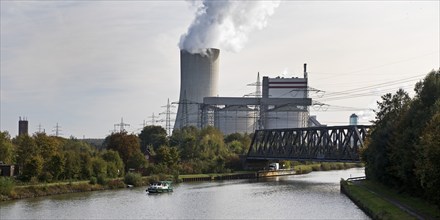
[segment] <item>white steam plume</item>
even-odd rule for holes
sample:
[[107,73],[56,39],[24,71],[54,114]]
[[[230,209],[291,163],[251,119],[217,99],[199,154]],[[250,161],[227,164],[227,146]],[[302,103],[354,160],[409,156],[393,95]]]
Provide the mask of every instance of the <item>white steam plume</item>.
[[204,48],[218,48],[230,51],[237,52],[243,48],[248,39],[247,35],[254,29],[261,29],[266,26],[268,17],[274,13],[275,8],[279,6],[280,1],[253,1],[219,0],[203,0],[197,11],[196,16],[193,22],[186,33],[181,36],[179,47],[191,53],[197,53],[204,52]]

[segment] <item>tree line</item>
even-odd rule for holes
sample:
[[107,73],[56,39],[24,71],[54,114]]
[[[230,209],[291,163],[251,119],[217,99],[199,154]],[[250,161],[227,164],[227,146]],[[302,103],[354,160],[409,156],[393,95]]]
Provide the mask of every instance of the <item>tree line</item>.
[[378,104],[378,110],[374,121],[366,142],[366,147],[361,154],[366,166],[365,170],[367,178],[378,181],[384,184],[397,189],[402,192],[406,192],[414,195],[421,196],[435,203],[440,207],[440,192],[439,188],[440,184],[440,70],[430,72],[424,79],[415,85],[415,97],[411,98],[404,90],[400,89],[394,94],[389,93],[382,96]]
[[249,134],[233,134],[225,136],[216,128],[210,127],[199,129],[192,127],[187,127],[173,132],[172,136],[168,137],[165,129],[159,126],[145,126],[139,135],[122,132],[112,133],[106,137],[102,147],[95,147],[83,141],[73,138],[69,139],[47,135],[43,133],[36,133],[31,136],[27,135],[21,135],[13,138],[5,131],[0,133],[0,160],[7,164],[17,164],[20,170],[19,179],[25,182],[51,182],[67,180],[86,180],[103,181],[108,178],[122,177],[129,172],[138,172],[144,175],[159,174],[172,174],[217,173],[230,172],[237,169],[241,169],[239,154],[245,153],[251,139]]

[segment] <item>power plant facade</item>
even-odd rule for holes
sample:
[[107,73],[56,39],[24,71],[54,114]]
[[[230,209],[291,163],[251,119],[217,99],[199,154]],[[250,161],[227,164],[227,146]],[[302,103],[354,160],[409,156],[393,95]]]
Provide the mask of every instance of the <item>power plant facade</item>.
[[[289,128],[306,127],[310,125],[309,108],[312,102],[308,95],[308,83],[306,65],[304,63],[304,78],[293,77],[289,78],[276,77],[276,78],[263,77],[262,89],[260,87],[259,78],[257,84],[257,91],[262,90],[262,94],[251,97],[218,97],[219,60],[220,50],[211,48],[206,50],[205,54],[192,54],[183,50],[180,51],[181,59],[181,86],[179,103],[174,129],[180,129],[187,126],[194,126],[198,128],[202,128],[208,126],[213,126],[217,128],[226,135],[233,133],[251,133],[258,129],[268,129]],[[319,124],[314,117],[313,124]]]
[[[290,128],[307,127],[309,118],[308,106],[294,105],[287,103],[288,104],[280,105],[264,106],[265,110],[262,117],[265,118],[263,127],[267,129]],[[306,64],[304,67],[304,78],[287,78],[277,77],[275,78],[263,77],[263,98],[274,98],[297,99],[308,99],[308,82],[306,68]]]
[[181,82],[179,104],[176,119],[174,126],[175,129],[179,129],[186,126],[191,126],[202,127],[202,117],[200,109],[200,106],[203,102],[204,97],[218,96],[219,60],[220,49],[208,48],[205,53],[192,54],[184,50],[180,51],[181,64],[180,62],[181,70]]

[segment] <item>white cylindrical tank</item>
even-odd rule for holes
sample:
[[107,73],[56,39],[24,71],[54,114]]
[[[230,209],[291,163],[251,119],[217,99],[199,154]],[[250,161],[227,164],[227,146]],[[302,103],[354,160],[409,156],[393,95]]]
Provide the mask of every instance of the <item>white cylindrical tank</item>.
[[203,102],[203,98],[205,97],[218,95],[218,79],[219,75],[218,71],[219,67],[219,57],[220,49],[210,48],[203,53],[192,54],[185,50],[180,50],[181,64],[181,82],[179,104],[176,119],[174,126],[175,129],[179,129],[186,126],[192,126],[201,127],[201,114],[200,107]]
[[307,112],[307,111],[302,110],[292,106],[286,106],[282,107],[269,110],[266,114],[266,122],[265,129],[291,128],[296,128],[303,127],[303,124],[304,126],[306,121],[303,121],[308,117],[304,117]]
[[358,125],[358,117],[357,115],[353,113],[350,117],[349,121],[349,125]]
[[236,133],[252,133],[254,128],[255,118],[255,114],[254,110],[249,108],[245,106],[229,106],[224,108],[217,111],[215,119],[215,126],[225,135]]

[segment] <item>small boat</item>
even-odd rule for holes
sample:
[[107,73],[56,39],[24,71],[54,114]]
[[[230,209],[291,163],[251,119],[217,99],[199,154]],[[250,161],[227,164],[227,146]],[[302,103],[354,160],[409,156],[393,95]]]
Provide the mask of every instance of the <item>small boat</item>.
[[146,191],[150,193],[158,193],[169,192],[173,192],[172,181],[160,181],[158,182],[154,182],[150,184]]

